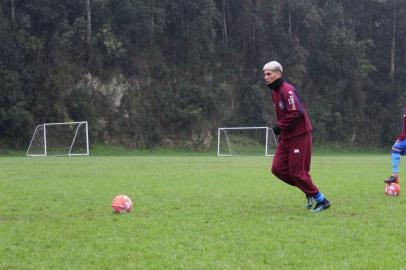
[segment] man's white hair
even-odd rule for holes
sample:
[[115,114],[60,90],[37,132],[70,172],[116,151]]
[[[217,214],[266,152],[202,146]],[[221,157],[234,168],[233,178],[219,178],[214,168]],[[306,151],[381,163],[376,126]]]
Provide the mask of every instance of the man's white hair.
[[266,63],[263,68],[263,70],[267,70],[278,71],[283,72],[283,70],[282,66],[279,62],[275,61],[271,61],[271,62]]

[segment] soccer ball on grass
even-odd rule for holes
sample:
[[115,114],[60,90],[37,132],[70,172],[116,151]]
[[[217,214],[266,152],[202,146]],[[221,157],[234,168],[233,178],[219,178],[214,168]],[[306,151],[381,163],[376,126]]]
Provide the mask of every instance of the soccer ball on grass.
[[399,184],[395,183],[390,183],[392,184],[387,184],[385,187],[385,195],[390,196],[398,196],[400,193],[400,188]]
[[119,195],[113,198],[112,205],[113,212],[118,214],[123,213],[127,213],[131,212],[133,203],[132,202],[130,198],[126,195]]

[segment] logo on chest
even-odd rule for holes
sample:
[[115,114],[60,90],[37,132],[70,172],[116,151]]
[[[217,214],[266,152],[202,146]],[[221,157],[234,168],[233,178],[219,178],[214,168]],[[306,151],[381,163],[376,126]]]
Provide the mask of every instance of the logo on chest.
[[285,109],[285,105],[284,104],[280,99],[279,103],[279,107],[282,111]]

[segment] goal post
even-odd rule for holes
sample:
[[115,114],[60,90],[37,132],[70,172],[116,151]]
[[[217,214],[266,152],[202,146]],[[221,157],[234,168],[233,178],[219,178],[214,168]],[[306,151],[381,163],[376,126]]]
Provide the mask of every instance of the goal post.
[[277,144],[275,135],[270,127],[225,127],[221,128],[218,128],[217,156],[228,156],[251,155],[256,155],[273,156]]
[[88,121],[81,121],[79,122],[46,123],[36,126],[26,153],[26,156],[32,157],[59,156],[89,156],[89,150]]

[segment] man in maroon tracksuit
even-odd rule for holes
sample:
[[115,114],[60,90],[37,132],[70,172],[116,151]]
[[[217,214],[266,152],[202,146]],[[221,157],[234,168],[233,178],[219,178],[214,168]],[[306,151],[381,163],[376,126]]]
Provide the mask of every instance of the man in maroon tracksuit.
[[310,169],[312,144],[312,127],[306,111],[297,91],[293,86],[282,79],[282,66],[277,61],[272,61],[264,65],[263,69],[265,82],[272,91],[272,96],[276,114],[277,122],[273,129],[275,135],[280,135],[272,166],[272,173],[280,179],[287,183],[298,188],[306,194],[307,202],[307,208],[315,212],[319,212],[329,208],[330,203],[313,182],[309,173]]

